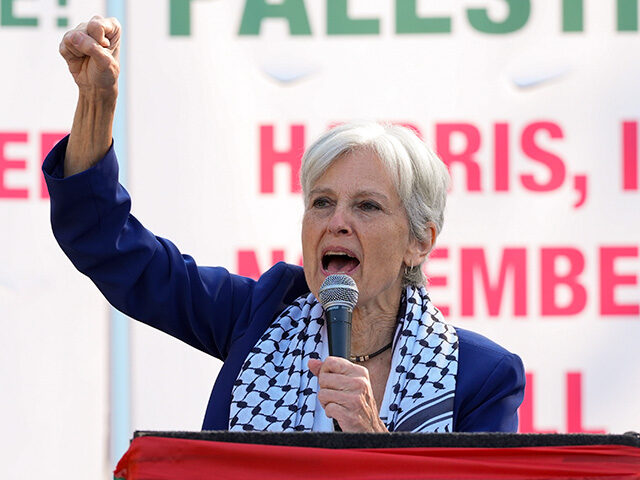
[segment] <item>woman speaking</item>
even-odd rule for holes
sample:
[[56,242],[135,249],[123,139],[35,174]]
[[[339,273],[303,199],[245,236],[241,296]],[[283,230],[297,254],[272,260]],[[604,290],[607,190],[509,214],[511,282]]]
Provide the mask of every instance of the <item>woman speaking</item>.
[[[112,305],[128,315],[225,361],[214,385],[202,427],[207,430],[332,431],[336,423],[345,432],[385,432],[516,431],[517,411],[524,393],[524,372],[521,360],[481,335],[447,325],[425,290],[422,266],[442,228],[448,181],[446,167],[410,130],[372,123],[346,124],[325,133],[304,153],[301,176],[305,209],[301,232],[304,268],[279,262],[257,281],[231,274],[223,268],[201,267],[165,239],[153,236],[130,212],[130,198],[118,181],[118,167],[112,145],[112,125],[117,94],[120,27],[115,19],[96,17],[64,35],[60,50],[80,91],[71,135],[59,143],[46,158],[43,167],[51,198],[52,224],[57,241],[78,270],[90,277]],[[346,274],[354,280],[360,294],[353,310],[350,359],[329,356],[325,310],[318,300],[323,282],[331,274]]]

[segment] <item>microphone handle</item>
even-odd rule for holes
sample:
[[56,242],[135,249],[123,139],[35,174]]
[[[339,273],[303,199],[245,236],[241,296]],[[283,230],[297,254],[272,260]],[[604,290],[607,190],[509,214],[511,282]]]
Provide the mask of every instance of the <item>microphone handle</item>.
[[341,428],[338,423],[337,420],[333,419],[333,424],[335,433],[336,432],[342,432]]
[[[352,310],[343,306],[329,307],[326,312],[329,346],[329,355],[348,359],[350,358],[351,336],[351,332]],[[342,431],[337,421],[333,419],[334,430],[338,433]]]
[[351,354],[351,334],[352,310],[344,306],[329,307],[326,311],[327,327],[329,346],[329,355],[349,359]]

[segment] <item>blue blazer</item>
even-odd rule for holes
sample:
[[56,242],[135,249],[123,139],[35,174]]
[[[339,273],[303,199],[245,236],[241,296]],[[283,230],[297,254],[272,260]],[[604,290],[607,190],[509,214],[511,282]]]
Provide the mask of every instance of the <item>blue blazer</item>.
[[[250,350],[274,319],[297,297],[309,291],[301,267],[279,262],[256,281],[232,274],[222,267],[199,267],[189,255],[184,255],[168,240],[154,236],[130,212],[130,196],[118,182],[118,166],[113,146],[101,161],[90,169],[64,179],[63,166],[68,138],[64,138],[45,158],[43,169],[51,199],[51,221],[56,240],[77,269],[89,277],[113,306],[127,315],[173,336],[192,346],[225,361],[213,387],[203,423],[204,430],[227,430],[232,386]],[[517,411],[524,394],[524,370],[520,358],[479,334],[456,328],[459,339],[459,363],[454,405],[454,431],[517,431]]]

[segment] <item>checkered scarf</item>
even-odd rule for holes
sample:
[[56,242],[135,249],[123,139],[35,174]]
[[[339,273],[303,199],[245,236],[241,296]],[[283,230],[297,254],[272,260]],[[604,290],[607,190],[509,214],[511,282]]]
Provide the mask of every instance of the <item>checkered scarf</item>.
[[[297,298],[271,325],[250,352],[233,387],[229,426],[231,431],[306,431],[331,429],[331,421],[319,422],[320,417],[327,419],[317,399],[318,382],[307,366],[308,360],[326,358],[328,353],[326,328],[323,316],[323,308],[312,294]],[[390,431],[435,432],[452,432],[454,398],[458,360],[458,339],[455,329],[445,323],[441,314],[431,302],[424,287],[407,286],[403,295],[393,347],[391,367],[379,416]]]

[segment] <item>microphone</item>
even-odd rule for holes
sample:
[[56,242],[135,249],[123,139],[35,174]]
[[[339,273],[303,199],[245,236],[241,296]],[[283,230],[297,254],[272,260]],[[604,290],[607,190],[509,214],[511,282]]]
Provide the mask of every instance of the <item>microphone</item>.
[[[358,299],[358,289],[353,279],[345,274],[335,274],[327,276],[319,291],[319,300],[325,310],[329,347],[329,355],[349,359],[351,347],[351,333],[352,313]],[[342,431],[337,421],[333,419],[334,430],[340,432]]]
[[352,313],[358,299],[358,289],[353,279],[345,274],[334,274],[326,277],[319,291],[319,300],[325,311],[325,318],[327,322],[327,326],[329,347],[329,354],[333,356],[350,359]]

